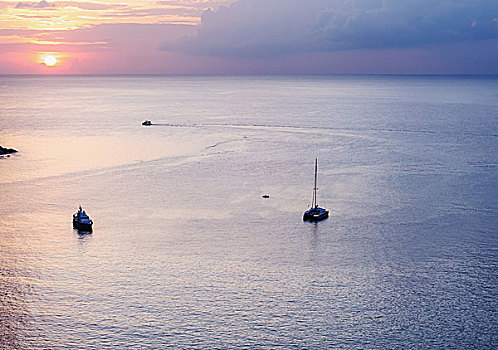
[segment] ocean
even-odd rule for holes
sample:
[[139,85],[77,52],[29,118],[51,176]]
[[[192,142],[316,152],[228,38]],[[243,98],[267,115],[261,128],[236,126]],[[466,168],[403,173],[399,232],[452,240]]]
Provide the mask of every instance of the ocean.
[[[20,152],[0,159],[0,349],[212,349],[217,348],[282,349],[497,349],[498,341],[498,77],[456,76],[287,76],[252,77],[114,76],[0,76],[0,145]],[[312,199],[315,157],[318,161],[318,204],[330,210],[329,219],[316,223],[303,222],[302,216]],[[72,216],[80,204],[94,221],[94,234],[80,234],[72,228]],[[140,125],[147,118],[154,126]]]

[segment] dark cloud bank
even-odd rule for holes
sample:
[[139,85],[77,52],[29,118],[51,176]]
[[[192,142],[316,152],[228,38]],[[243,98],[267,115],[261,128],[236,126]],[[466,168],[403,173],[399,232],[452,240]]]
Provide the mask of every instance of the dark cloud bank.
[[165,44],[165,50],[178,50],[191,54],[211,56],[250,57],[273,57],[306,52],[319,52],[353,50],[411,48],[463,42],[473,42],[489,40],[496,46],[498,35],[498,0],[241,0],[228,7],[221,7],[216,12],[209,10],[204,13],[197,35]]

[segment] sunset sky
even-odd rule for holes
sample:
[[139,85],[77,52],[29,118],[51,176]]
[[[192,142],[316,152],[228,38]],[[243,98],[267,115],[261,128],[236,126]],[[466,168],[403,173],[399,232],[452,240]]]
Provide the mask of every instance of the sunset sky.
[[140,0],[42,1],[0,1],[0,74],[498,74],[498,0],[491,0],[222,0],[218,1],[204,0],[152,1]]

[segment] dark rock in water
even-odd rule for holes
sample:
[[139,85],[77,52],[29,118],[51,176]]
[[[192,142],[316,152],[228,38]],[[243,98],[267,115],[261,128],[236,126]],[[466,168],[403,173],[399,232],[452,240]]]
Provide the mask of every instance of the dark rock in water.
[[17,150],[8,148],[3,148],[5,147],[0,146],[0,155],[9,154],[18,152]]

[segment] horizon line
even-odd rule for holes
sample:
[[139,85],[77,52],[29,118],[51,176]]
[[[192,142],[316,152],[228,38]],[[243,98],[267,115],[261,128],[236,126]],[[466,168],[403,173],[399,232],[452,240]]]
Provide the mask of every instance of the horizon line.
[[53,74],[37,73],[0,73],[0,77],[28,77],[32,76],[41,77],[90,77],[105,76],[112,77],[129,76],[152,77],[228,77],[294,77],[292,76],[298,77],[315,76],[313,77],[328,76],[392,76],[407,77],[411,76],[416,77],[449,77],[453,76],[468,77],[498,77],[498,74],[461,73],[333,73],[325,74],[303,73],[281,74],[276,73],[266,74],[193,74],[179,74],[157,73],[57,73]]

